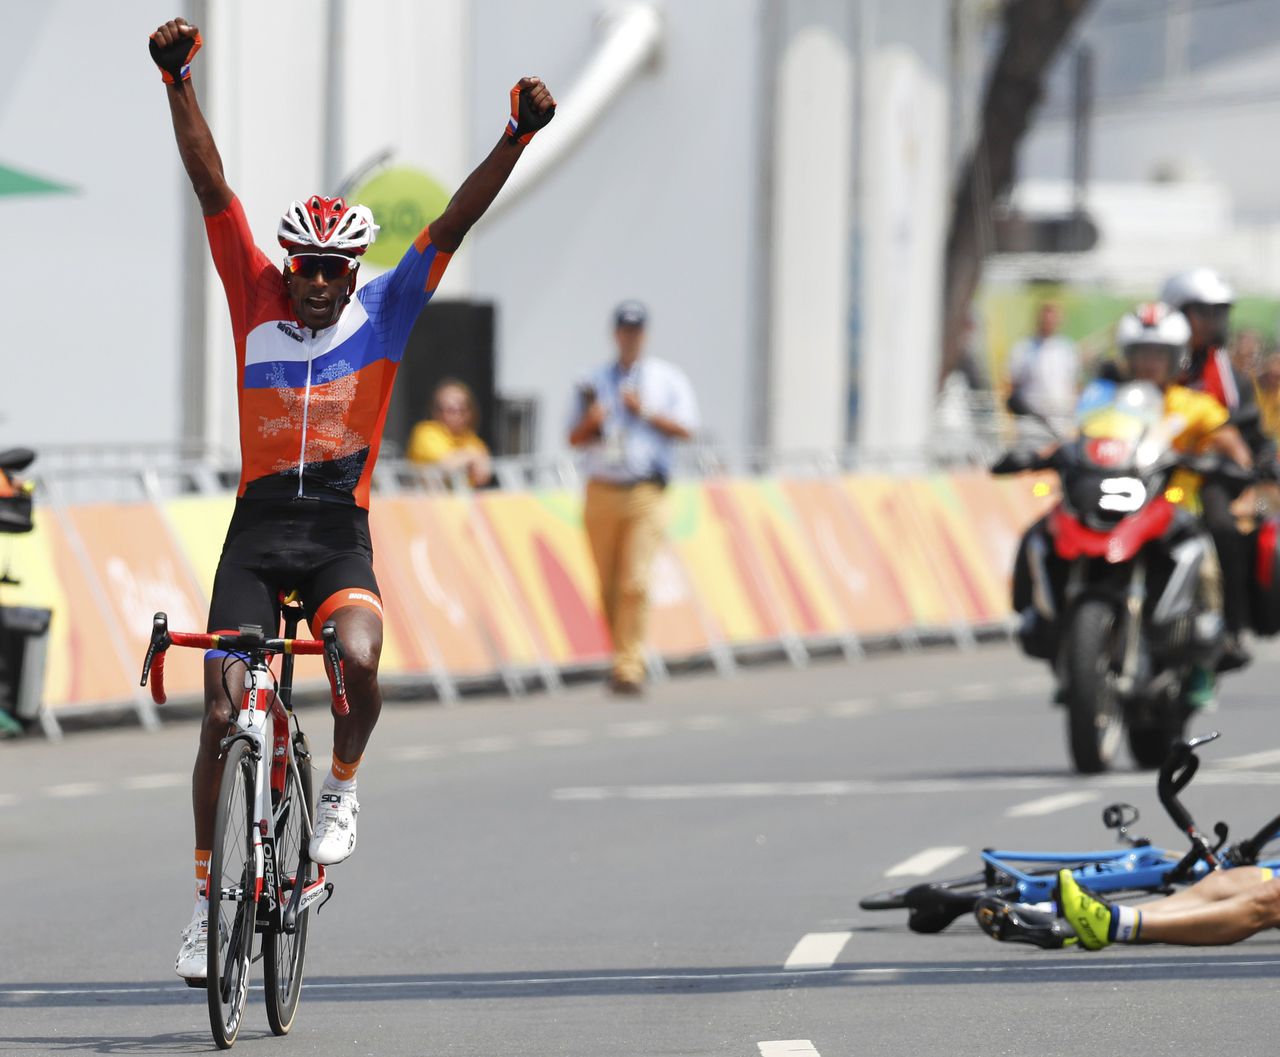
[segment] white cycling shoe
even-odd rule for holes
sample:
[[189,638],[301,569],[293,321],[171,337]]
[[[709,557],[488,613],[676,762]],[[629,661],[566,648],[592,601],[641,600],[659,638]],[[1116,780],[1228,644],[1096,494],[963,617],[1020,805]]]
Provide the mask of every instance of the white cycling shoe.
[[316,810],[314,831],[309,844],[309,856],[314,863],[327,866],[343,862],[354,850],[357,840],[356,817],[360,807],[354,790],[339,791],[322,785],[319,801]]
[[[193,986],[202,986],[206,983],[207,973],[208,911],[197,909],[188,925],[183,929],[181,945],[175,964],[175,970],[178,976]],[[229,935],[225,921],[220,921],[220,932],[223,945],[227,942]]]

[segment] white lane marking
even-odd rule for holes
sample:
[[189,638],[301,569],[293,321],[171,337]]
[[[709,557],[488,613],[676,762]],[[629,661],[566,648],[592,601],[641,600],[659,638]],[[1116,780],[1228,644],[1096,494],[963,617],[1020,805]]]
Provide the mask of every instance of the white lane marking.
[[559,747],[580,745],[589,741],[591,736],[589,731],[582,729],[550,729],[533,734],[531,740],[534,745],[542,747]]
[[[553,789],[550,794],[555,800],[635,800],[639,801],[897,795],[911,794],[940,795],[995,791],[1006,792],[1052,790],[1068,784],[1065,780],[1054,778],[1006,778],[965,780],[943,779],[900,780],[838,780],[807,782],[757,782],[671,785],[570,787]],[[1201,772],[1195,779],[1201,785],[1244,786],[1280,786],[1280,772]],[[1089,780],[1089,787],[1096,790],[1121,789],[1149,789],[1152,781],[1147,774],[1119,775]]]
[[1023,692],[1033,692],[1049,689],[1052,685],[1052,680],[1044,676],[1030,676],[1008,682],[1008,688]]
[[[786,981],[792,985],[802,975],[824,980],[924,976],[996,976],[1035,973],[1091,973],[1102,974],[1182,970],[1199,978],[1209,964],[1215,969],[1280,970],[1280,959],[1211,959],[1114,961],[1101,958],[1046,957],[1042,960],[1020,959],[1012,962],[975,965],[862,966],[812,970],[800,975],[784,970],[754,970],[734,972],[705,972],[507,977],[491,977],[483,979],[454,978],[363,981],[350,979],[334,982],[303,982],[304,991],[384,991],[396,988],[415,991],[452,990],[491,990],[495,988],[575,986],[605,983],[715,983],[734,980]],[[127,994],[190,994],[185,984],[151,986],[84,988],[32,988],[0,987],[0,1001],[10,998]],[[262,990],[260,984],[251,984],[252,991]]]
[[727,717],[712,714],[688,716],[679,721],[679,725],[691,731],[708,731],[722,729],[730,725]]
[[608,789],[600,788],[589,788],[565,789],[553,791],[553,799],[571,801],[599,801],[609,799]]
[[801,723],[811,718],[813,714],[812,709],[804,707],[789,707],[766,711],[763,715],[764,722],[777,725]]
[[891,705],[896,708],[908,709],[922,707],[935,704],[942,700],[942,692],[935,690],[909,690],[896,693],[891,697]]
[[105,784],[98,782],[76,782],[47,787],[44,791],[45,795],[55,798],[74,798],[100,794],[105,792]]
[[963,846],[939,846],[925,849],[887,870],[885,877],[912,876],[927,876],[963,855],[968,849]]
[[773,1040],[758,1042],[759,1057],[822,1057],[810,1040]]
[[435,745],[419,745],[417,746],[407,746],[390,749],[388,753],[391,759],[398,761],[417,761],[440,758],[446,754],[443,747]]
[[1229,758],[1219,761],[1217,766],[1230,769],[1245,769],[1257,767],[1266,767],[1280,763],[1280,749],[1271,749]]
[[827,715],[838,718],[851,718],[865,715],[873,710],[874,702],[869,699],[863,698],[828,704],[824,710]]
[[797,943],[784,963],[784,971],[795,971],[831,968],[853,934],[848,931],[835,932],[810,933],[803,936]]
[[158,773],[152,774],[132,776],[124,780],[124,785],[126,789],[138,791],[169,788],[176,787],[184,785],[190,781],[190,776],[179,773]]
[[515,739],[508,737],[496,736],[494,737],[481,737],[468,739],[458,743],[456,747],[457,751],[464,753],[491,753],[507,751],[515,747]]
[[1037,817],[1089,803],[1097,799],[1099,794],[1093,791],[1071,791],[1044,797],[1010,807],[1004,814],[1009,818]]
[[960,687],[950,692],[950,696],[957,701],[975,702],[991,699],[996,695],[995,687],[989,683],[977,683]]
[[609,730],[610,736],[624,738],[638,738],[655,736],[666,732],[670,726],[668,722],[660,720],[642,720],[638,721],[611,724]]

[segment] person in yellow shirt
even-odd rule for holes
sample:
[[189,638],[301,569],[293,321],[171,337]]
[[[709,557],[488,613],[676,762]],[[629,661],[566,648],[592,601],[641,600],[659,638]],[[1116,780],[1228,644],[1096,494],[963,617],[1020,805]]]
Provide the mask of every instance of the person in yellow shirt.
[[412,462],[435,467],[446,474],[465,473],[472,487],[484,487],[493,479],[492,465],[487,444],[473,431],[476,415],[473,395],[466,383],[450,378],[440,382],[432,393],[432,418],[418,423],[412,430],[406,457]]
[[1264,434],[1273,441],[1280,441],[1280,350],[1273,350],[1261,359],[1259,370],[1254,379],[1255,389],[1261,420],[1261,427]]

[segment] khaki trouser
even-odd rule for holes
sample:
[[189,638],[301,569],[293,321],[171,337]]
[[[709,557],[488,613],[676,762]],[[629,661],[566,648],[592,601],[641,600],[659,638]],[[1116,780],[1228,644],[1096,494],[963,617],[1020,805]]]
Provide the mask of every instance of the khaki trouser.
[[584,511],[584,524],[599,577],[602,604],[614,648],[613,677],[619,681],[642,682],[645,674],[644,649],[647,628],[649,575],[653,559],[662,540],[662,489],[657,483],[647,482],[626,486],[591,480],[587,487]]

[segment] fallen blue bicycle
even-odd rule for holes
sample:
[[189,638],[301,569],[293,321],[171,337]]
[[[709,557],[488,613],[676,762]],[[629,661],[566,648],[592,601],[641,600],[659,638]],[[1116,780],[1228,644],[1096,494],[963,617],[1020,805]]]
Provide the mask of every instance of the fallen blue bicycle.
[[1280,816],[1274,817],[1251,837],[1227,846],[1228,826],[1223,822],[1215,823],[1213,842],[1200,830],[1179,797],[1201,764],[1195,749],[1221,736],[1215,731],[1201,737],[1176,741],[1158,775],[1157,790],[1161,804],[1191,844],[1184,853],[1154,846],[1147,838],[1134,836],[1131,830],[1140,815],[1131,804],[1115,803],[1103,809],[1103,825],[1115,831],[1122,847],[1108,850],[1076,852],[1050,852],[983,849],[981,870],[968,876],[924,882],[875,893],[860,900],[862,910],[909,910],[908,927],[921,933],[939,933],[958,918],[973,911],[978,898],[992,896],[1012,903],[1050,906],[1059,870],[1069,868],[1078,882],[1096,894],[1115,899],[1142,894],[1169,894],[1178,886],[1192,884],[1213,870],[1252,865],[1280,868],[1280,858],[1262,858],[1270,842],[1280,835]]

